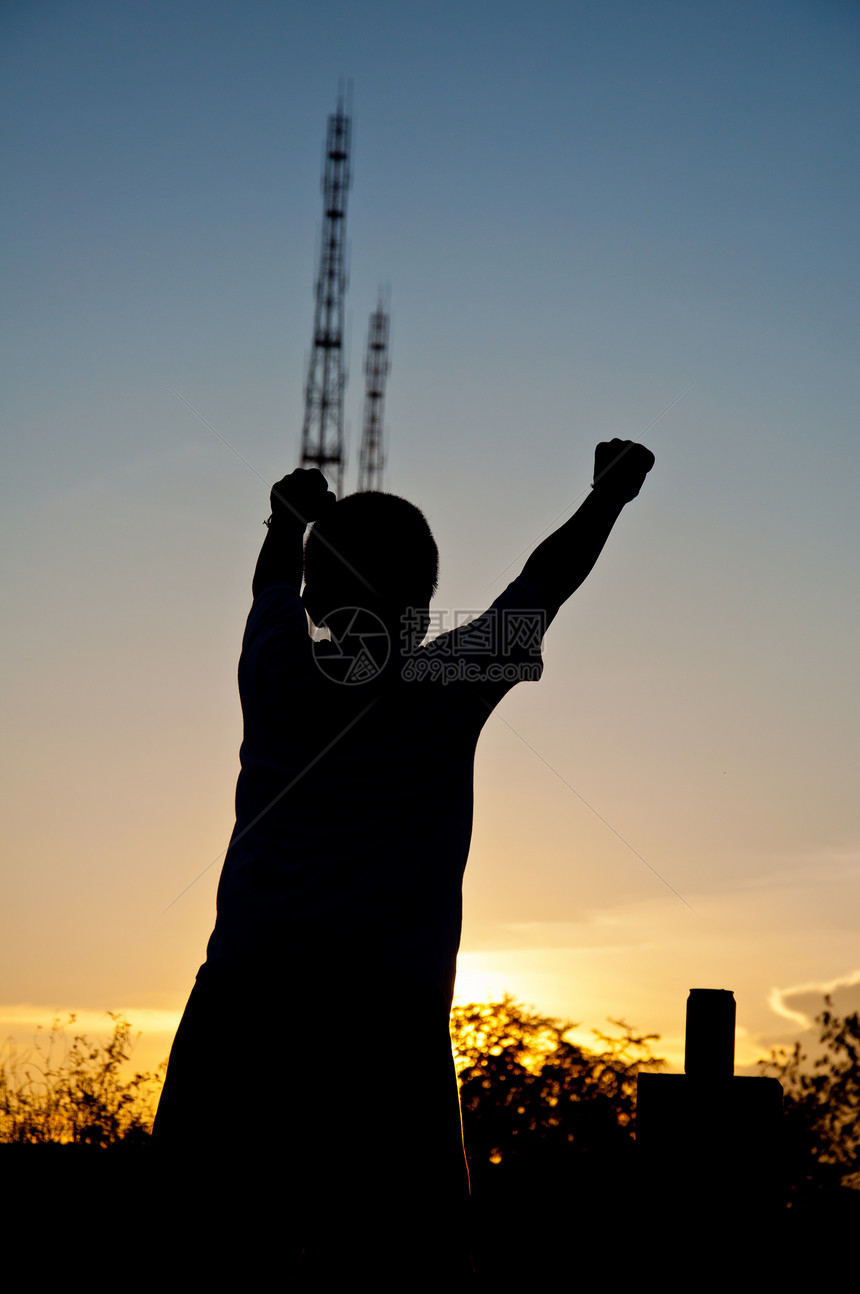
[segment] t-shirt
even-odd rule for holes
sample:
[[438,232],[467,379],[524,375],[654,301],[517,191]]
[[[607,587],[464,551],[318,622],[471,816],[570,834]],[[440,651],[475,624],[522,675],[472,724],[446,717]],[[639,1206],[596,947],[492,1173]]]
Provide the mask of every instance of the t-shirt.
[[495,705],[517,681],[540,678],[544,615],[536,589],[520,576],[480,617],[444,633],[405,657],[393,650],[383,665],[386,645],[380,622],[359,620],[345,650],[331,643],[313,641],[298,590],[286,584],[271,585],[255,600],[247,622],[239,668],[239,688],[245,726],[236,796],[236,822],[218,888],[216,925],[206,952],[210,963],[268,952],[285,965],[301,966],[303,975],[358,972],[369,965],[437,987],[450,1007],[461,928],[461,887],[472,831],[474,753],[481,728]]

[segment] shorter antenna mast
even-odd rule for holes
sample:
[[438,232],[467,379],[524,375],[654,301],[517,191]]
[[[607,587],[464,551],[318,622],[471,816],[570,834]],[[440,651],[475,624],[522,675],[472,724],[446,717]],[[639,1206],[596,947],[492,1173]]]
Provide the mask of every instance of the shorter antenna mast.
[[369,320],[365,367],[366,381],[362,437],[360,453],[358,492],[381,490],[383,469],[385,461],[383,446],[383,419],[385,386],[389,368],[388,350],[390,323],[390,314],[384,309],[382,292],[380,292],[377,308]]

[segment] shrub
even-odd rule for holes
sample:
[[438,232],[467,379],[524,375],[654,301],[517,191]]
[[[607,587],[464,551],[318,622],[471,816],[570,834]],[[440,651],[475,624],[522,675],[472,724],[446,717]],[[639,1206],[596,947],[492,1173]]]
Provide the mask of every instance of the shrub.
[[109,1013],[114,1030],[107,1044],[91,1044],[84,1034],[74,1033],[70,1042],[67,1031],[75,1024],[74,1014],[65,1021],[56,1020],[45,1037],[35,1039],[32,1047],[22,1054],[14,1043],[8,1042],[0,1059],[0,1142],[23,1144],[67,1144],[105,1147],[121,1142],[147,1141],[158,1093],[163,1080],[166,1062],[154,1073],[136,1073],[124,1079],[122,1070],[130,1058],[134,1044],[130,1023],[122,1016]]
[[820,1052],[812,1062],[798,1041],[792,1049],[776,1048],[767,1060],[759,1062],[763,1073],[778,1078],[783,1087],[785,1123],[786,1163],[792,1202],[796,1204],[801,1198],[845,1188],[860,1190],[860,1015],[856,1012],[843,1018],[833,1014],[830,998],[825,996],[823,1010],[817,1017]]
[[574,1026],[569,1022],[536,1014],[507,995],[501,1002],[474,1004],[453,1009],[451,1031],[459,1078],[466,1145],[473,1172],[489,1165],[512,1167],[519,1161],[564,1163],[570,1169],[578,1161],[612,1151],[627,1154],[634,1135],[636,1076],[641,1068],[660,1068],[664,1062],[652,1056],[650,1045],[658,1035],[636,1035],[623,1021],[612,1022],[621,1034],[611,1036],[593,1031],[599,1048],[592,1051],[567,1040],[566,1036]]

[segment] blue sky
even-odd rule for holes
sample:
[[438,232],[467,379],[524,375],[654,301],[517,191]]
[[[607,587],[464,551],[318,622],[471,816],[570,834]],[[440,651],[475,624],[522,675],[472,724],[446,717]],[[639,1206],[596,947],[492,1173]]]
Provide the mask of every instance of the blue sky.
[[[857,509],[858,10],[842,3],[381,4],[89,3],[4,8],[4,430],[3,525],[9,625],[4,640],[10,841],[0,1001],[15,1009],[180,1010],[211,925],[217,862],[168,913],[165,907],[227,844],[240,731],[234,672],[269,483],[296,463],[310,334],[325,122],[343,77],[352,83],[355,170],[349,200],[350,488],[356,475],[364,333],[381,284],[390,285],[393,320],[387,487],[422,504],[441,543],[440,607],[481,609],[504,585],[537,537],[587,489],[594,442],[615,435],[644,438],[658,464],[593,576],[550,633],[541,687],[519,687],[481,741],[475,838],[466,893],[463,984],[506,988],[597,1027],[609,1012],[670,1035],[693,981],[736,988],[752,1047],[784,1028],[773,997],[796,986],[854,982],[856,957]],[[579,800],[572,786],[697,909],[694,917]],[[230,443],[233,453],[169,390],[172,386]]]

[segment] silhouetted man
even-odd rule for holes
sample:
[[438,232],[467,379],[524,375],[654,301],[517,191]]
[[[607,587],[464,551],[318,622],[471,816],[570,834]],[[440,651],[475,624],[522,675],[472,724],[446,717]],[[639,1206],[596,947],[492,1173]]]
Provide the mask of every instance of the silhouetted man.
[[[624,505],[637,495],[654,459],[641,444],[616,440],[596,448],[594,489],[573,517],[535,549],[520,575],[482,616],[423,645],[437,578],[437,548],[422,512],[396,496],[367,492],[335,501],[319,471],[294,471],[273,489],[271,523],[257,564],[239,671],[244,727],[234,829],[219,885],[216,927],[175,1040],[155,1138],[172,1155],[172,1182],[191,1202],[197,1235],[215,1263],[279,1262],[282,1271],[316,1280],[368,1276],[379,1289],[468,1285],[467,1176],[448,1027],[461,925],[461,884],[471,836],[474,751],[486,717],[515,682],[540,677],[542,632],[589,572]],[[331,639],[313,641],[307,618]]]

